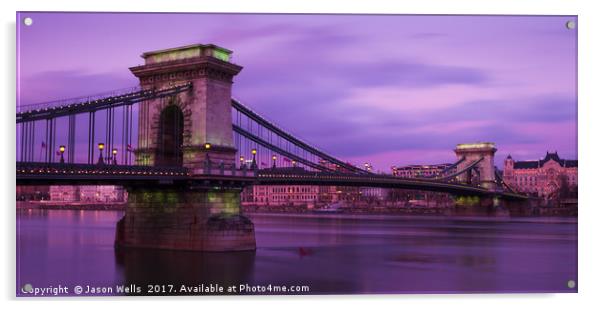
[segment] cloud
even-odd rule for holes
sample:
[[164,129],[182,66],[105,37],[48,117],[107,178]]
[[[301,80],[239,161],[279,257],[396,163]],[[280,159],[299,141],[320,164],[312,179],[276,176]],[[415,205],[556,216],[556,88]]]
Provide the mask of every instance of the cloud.
[[[270,65],[259,68],[249,68],[248,72],[241,73],[241,78],[245,80],[249,87],[256,86],[271,86],[288,83],[299,86],[319,83],[323,88],[343,86],[338,91],[349,91],[356,87],[394,86],[398,88],[424,88],[448,85],[486,85],[492,78],[484,71],[477,68],[412,62],[402,60],[394,61],[376,61],[368,62],[364,61],[341,63],[335,61],[321,60],[317,58],[308,60],[303,56],[298,56],[288,53],[289,60],[279,66]],[[277,63],[279,62],[277,57],[268,58]]]
[[433,39],[447,37],[448,35],[449,34],[438,32],[418,32],[420,33],[415,33],[408,36],[409,38],[416,39]]
[[576,99],[566,95],[560,94],[548,94],[532,97],[519,97],[508,99],[474,101],[466,102],[462,105],[441,110],[438,119],[441,121],[462,121],[484,119],[497,120],[502,123],[511,124],[518,124],[526,122],[547,123],[551,123],[568,120],[576,120],[577,104]]
[[371,86],[380,85],[394,85],[398,87],[432,87],[453,84],[459,84],[480,85],[486,83],[489,79],[488,75],[483,71],[475,68],[456,66],[409,62],[403,60],[395,62],[388,61],[371,63],[349,64],[343,66],[333,67],[334,73],[338,73],[343,78],[348,80],[350,84],[354,85]]
[[[570,97],[554,94],[508,100],[468,101],[449,107],[426,111],[418,108],[414,111],[408,109],[401,113],[377,106],[367,109],[328,103],[340,97],[319,88],[307,94],[293,93],[290,97],[278,95],[278,100],[264,102],[257,110],[292,132],[335,155],[348,158],[375,155],[382,152],[414,150],[433,151],[437,149],[453,149],[457,143],[484,141],[491,141],[499,144],[526,145],[548,143],[554,143],[549,134],[554,135],[554,129],[561,122],[573,122],[575,114],[575,103]],[[565,125],[562,130],[567,130]]]

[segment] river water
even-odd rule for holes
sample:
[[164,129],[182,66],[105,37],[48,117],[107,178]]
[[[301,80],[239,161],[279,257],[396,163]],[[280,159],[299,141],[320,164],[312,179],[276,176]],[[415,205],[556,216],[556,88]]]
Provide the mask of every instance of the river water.
[[[55,287],[69,287],[70,297],[75,286],[82,286],[82,295],[121,295],[115,287],[134,284],[140,288],[142,294],[157,290],[163,295],[178,295],[182,286],[202,289],[191,294],[210,294],[209,285],[225,287],[245,285],[243,294],[321,294],[527,292],[576,292],[578,288],[568,281],[577,282],[577,224],[575,218],[481,218],[351,215],[331,214],[319,215],[297,214],[250,214],[256,228],[257,252],[221,253],[178,252],[155,250],[114,250],[115,223],[124,215],[119,211],[17,210],[17,295],[32,296],[20,289],[27,284],[34,288]],[[86,292],[88,287],[113,287],[97,294]],[[281,286],[298,290],[291,292],[262,289]]]

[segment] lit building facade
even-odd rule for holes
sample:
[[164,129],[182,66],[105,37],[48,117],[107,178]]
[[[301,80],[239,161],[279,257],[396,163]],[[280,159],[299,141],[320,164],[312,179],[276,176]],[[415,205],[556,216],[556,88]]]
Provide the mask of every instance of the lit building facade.
[[[437,175],[452,165],[451,163],[441,163],[443,164],[423,165],[410,165],[398,167],[392,167],[391,171],[393,175],[398,177],[405,178],[433,177]],[[448,172],[453,173],[454,168]]]
[[557,152],[551,153],[547,152],[545,157],[539,160],[525,161],[516,161],[509,155],[505,160],[503,174],[503,178],[505,183],[516,191],[535,195],[546,198],[553,197],[564,186],[571,190],[576,190],[578,183],[578,161],[562,159],[558,156]]
[[[275,185],[271,186],[261,185],[256,185],[244,188],[241,194],[241,201],[243,205],[271,206],[298,205],[312,205],[319,199],[319,186],[299,185]],[[276,168],[282,172],[295,172],[296,169],[301,169],[298,167]]]
[[[358,187],[342,186],[322,186],[318,188],[320,194],[319,199],[319,203],[326,204],[338,203],[341,202],[352,203],[360,201],[362,197],[362,188]],[[327,167],[332,170],[345,172],[345,169],[336,164],[330,163],[326,161],[321,161],[320,164]],[[366,168],[370,170],[371,166]]]
[[301,186],[297,185],[289,186],[282,186],[252,186],[245,189],[242,194],[242,200],[243,204],[249,204],[261,206],[306,205],[313,204],[318,200],[319,192],[319,187],[315,186]]
[[[404,201],[417,206],[426,206],[433,205],[437,206],[444,205],[448,205],[452,200],[449,194],[438,192],[414,190],[401,189],[389,190],[387,199],[395,202]],[[393,166],[390,171],[394,177],[407,178],[436,177],[444,171],[447,173],[455,173],[458,168],[451,163],[443,163],[439,164],[412,165],[402,166]]]
[[105,185],[101,186],[87,185],[83,186],[50,186],[50,201],[71,202],[98,203],[108,203],[123,202],[127,201],[127,192],[122,187],[118,186]]
[[[359,200],[362,196],[362,192],[361,188],[355,187],[331,186],[293,185],[273,185],[269,186],[261,185],[257,185],[244,188],[241,194],[241,201],[243,205],[270,206],[285,206],[289,205],[298,206],[303,205],[312,206],[318,204],[327,204],[341,202],[354,202]],[[288,170],[292,172],[296,169],[302,169],[299,167],[283,167],[275,169],[285,172]],[[337,166],[330,166],[336,170]],[[321,164],[327,164],[322,161]]]
[[16,186],[16,200],[22,201],[39,200],[47,200],[50,198],[49,191],[49,186]]
[[50,200],[52,201],[71,202],[75,202],[79,200],[79,186],[50,186],[49,192],[50,194]]
[[361,187],[360,190],[361,196],[363,200],[374,200],[383,201],[388,199],[389,195],[390,189],[386,188],[368,187]]

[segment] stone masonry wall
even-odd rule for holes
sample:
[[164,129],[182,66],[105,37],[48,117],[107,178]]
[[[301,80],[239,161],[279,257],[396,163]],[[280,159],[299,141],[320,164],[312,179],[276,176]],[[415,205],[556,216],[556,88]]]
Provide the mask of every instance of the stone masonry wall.
[[255,250],[254,228],[252,222],[240,214],[240,191],[234,190],[208,191],[191,191],[160,188],[162,189],[129,189],[129,197],[125,216],[117,225],[116,245],[124,247],[156,248],[163,249],[203,251],[232,251]]

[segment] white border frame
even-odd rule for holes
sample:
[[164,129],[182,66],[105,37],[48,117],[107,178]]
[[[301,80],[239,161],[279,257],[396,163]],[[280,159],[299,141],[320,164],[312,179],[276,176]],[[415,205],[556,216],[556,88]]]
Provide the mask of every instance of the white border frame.
[[[236,0],[208,1],[172,0],[125,1],[121,0],[87,1],[63,0],[44,1],[23,0],[19,1],[2,1],[0,13],[3,22],[2,67],[5,71],[0,75],[3,96],[2,109],[3,141],[10,141],[9,147],[5,146],[1,161],[3,174],[1,189],[4,202],[2,206],[5,234],[2,258],[3,273],[1,294],[5,300],[14,301],[15,281],[15,210],[14,206],[15,178],[15,128],[14,124],[15,100],[15,11],[98,11],[121,12],[202,12],[287,13],[462,14],[578,15],[579,47],[579,124],[580,195],[579,236],[579,294],[497,294],[475,295],[409,295],[327,296],[233,297],[124,298],[99,298],[105,301],[118,301],[119,305],[132,306],[131,301],[141,301],[153,307],[171,306],[171,301],[178,300],[177,306],[186,305],[202,306],[271,307],[304,308],[318,305],[361,308],[371,306],[398,308],[402,306],[433,308],[494,308],[523,307],[567,308],[582,305],[591,305],[599,297],[601,252],[600,245],[602,209],[596,193],[597,176],[602,174],[597,160],[602,151],[597,132],[602,132],[601,109],[600,80],[600,59],[602,55],[600,41],[602,25],[601,10],[596,7],[596,1],[524,0],[487,1],[481,0],[418,0],[402,2],[387,0],[358,1],[354,5],[348,1],[323,0],[318,3],[300,0],[280,1],[254,1]],[[44,305],[79,308],[83,306],[103,307],[115,304],[82,302],[93,298],[52,299]],[[39,300],[29,301],[20,300],[16,305],[28,307],[40,305]]]

